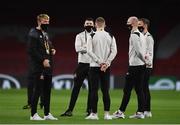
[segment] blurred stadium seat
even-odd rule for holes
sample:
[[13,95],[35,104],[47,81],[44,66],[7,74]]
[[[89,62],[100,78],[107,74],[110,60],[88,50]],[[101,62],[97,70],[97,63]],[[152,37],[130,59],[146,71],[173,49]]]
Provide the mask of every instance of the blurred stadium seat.
[[[1,73],[14,74],[19,74],[19,75],[23,74],[27,72],[27,65],[26,46],[25,41],[23,42],[19,41],[16,37],[2,37],[4,38],[0,38],[1,43],[0,50],[0,69]],[[171,27],[165,29],[160,26],[159,25],[160,29],[158,29],[157,37],[158,41],[155,41],[157,46],[156,47],[155,53],[158,52],[158,56],[155,56],[154,67],[153,75],[171,75],[178,76],[180,73],[179,66],[180,68],[180,59],[179,57],[180,53],[179,46],[176,46],[176,51],[166,58],[159,58],[165,53],[162,53],[167,51],[165,50],[160,50],[163,48],[168,49],[172,49],[174,48],[169,48],[172,46],[167,46],[168,44],[163,44],[160,42],[169,42],[169,44],[175,44],[180,41],[180,39],[174,39],[171,41],[166,41],[169,39],[173,39],[170,37],[174,37],[171,35],[172,29],[175,27]],[[56,74],[73,73],[76,67],[77,61],[77,55],[75,51],[74,44],[74,42],[76,34],[80,32],[80,30],[76,32],[70,32],[64,33],[62,32],[53,36],[52,39],[54,45],[57,51],[57,53],[54,58],[55,59],[54,74]],[[112,69],[112,74],[117,75],[122,75],[126,73],[128,64],[128,37],[129,33],[128,32],[125,28],[121,30],[121,27],[124,27],[124,24],[119,25],[118,23],[118,26],[111,30],[117,41],[118,53],[114,61],[113,60],[111,71]],[[176,30],[177,34],[180,34],[180,30]]]

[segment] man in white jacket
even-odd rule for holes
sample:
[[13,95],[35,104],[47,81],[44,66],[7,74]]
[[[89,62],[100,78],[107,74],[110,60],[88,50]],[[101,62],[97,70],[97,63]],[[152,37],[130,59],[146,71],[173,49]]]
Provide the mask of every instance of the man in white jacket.
[[83,32],[79,33],[76,35],[75,44],[75,49],[78,54],[78,65],[75,71],[74,76],[74,85],[72,91],[70,100],[68,108],[61,116],[66,116],[71,117],[73,115],[72,113],[76,103],[80,90],[80,89],[82,86],[83,82],[85,79],[86,77],[88,80],[88,93],[87,106],[87,110],[86,108],[87,115],[89,115],[91,111],[90,99],[91,89],[88,75],[89,71],[89,67],[90,61],[91,59],[87,53],[87,41],[88,37],[95,31],[92,30],[94,26],[94,22],[92,18],[87,18],[84,23],[84,28],[85,30]]
[[103,94],[104,112],[104,119],[109,120],[113,119],[112,118],[109,114],[110,106],[109,84],[110,70],[111,63],[115,57],[117,53],[116,41],[114,37],[109,33],[104,30],[105,26],[105,22],[104,18],[100,17],[98,17],[95,22],[96,30],[96,32],[90,37],[89,37],[87,45],[87,51],[90,56],[92,59],[90,65],[90,70],[89,74],[91,87],[92,87],[91,94],[91,98],[92,112],[86,119],[98,120],[97,108],[98,100],[98,95],[99,79],[102,93]]
[[147,61],[145,72],[144,79],[143,88],[145,103],[144,109],[144,113],[145,117],[152,117],[151,108],[151,97],[149,87],[149,80],[152,70],[153,66],[153,62],[154,46],[154,41],[152,35],[148,32],[149,24],[150,26],[150,21],[148,19],[144,18],[140,18],[138,22],[138,27],[139,31],[143,33],[146,39],[146,53],[145,57]]
[[146,62],[145,57],[145,38],[143,34],[138,30],[138,18],[134,16],[130,17],[129,17],[127,21],[127,25],[131,32],[130,34],[129,43],[129,64],[128,71],[126,75],[126,79],[125,84],[123,91],[123,96],[121,104],[118,110],[114,113],[113,114],[113,118],[125,118],[125,116],[124,112],[125,112],[130,99],[132,89],[135,88],[135,91],[137,95],[138,108],[136,113],[133,115],[129,117],[132,118],[136,118],[143,119],[144,117],[144,113],[143,115],[144,109],[144,101],[143,86],[143,82],[145,67]]

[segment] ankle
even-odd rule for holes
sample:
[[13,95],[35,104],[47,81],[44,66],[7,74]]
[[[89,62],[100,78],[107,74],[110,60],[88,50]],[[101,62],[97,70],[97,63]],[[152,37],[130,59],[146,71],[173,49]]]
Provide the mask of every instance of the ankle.
[[104,114],[105,115],[109,115],[109,111],[105,111]]

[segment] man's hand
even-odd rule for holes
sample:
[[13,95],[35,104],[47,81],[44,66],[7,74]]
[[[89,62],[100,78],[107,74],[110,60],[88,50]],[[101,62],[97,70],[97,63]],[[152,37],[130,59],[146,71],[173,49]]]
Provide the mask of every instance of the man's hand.
[[56,50],[55,49],[51,49],[52,55],[55,55],[56,54]]
[[147,63],[146,66],[148,68],[149,68],[153,65],[151,63]]
[[47,59],[46,58],[43,62],[43,66],[46,67],[50,67],[49,60]]
[[109,66],[105,63],[101,63],[100,66],[100,70],[104,72],[106,72],[106,70],[108,67]]
[[79,53],[84,54],[88,53],[87,52],[86,50],[83,50]]
[[80,53],[82,54],[86,54],[87,53],[87,49],[86,46],[83,46],[83,48]]
[[41,80],[44,80],[44,76],[42,74],[40,77]]

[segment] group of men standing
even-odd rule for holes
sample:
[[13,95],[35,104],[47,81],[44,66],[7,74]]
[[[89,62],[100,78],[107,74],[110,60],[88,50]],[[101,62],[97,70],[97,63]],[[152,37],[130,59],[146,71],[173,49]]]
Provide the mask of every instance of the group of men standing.
[[[116,118],[126,118],[124,113],[130,99],[131,91],[134,87],[137,95],[138,103],[138,107],[136,113],[129,118],[137,118],[152,117],[150,106],[150,94],[148,84],[150,73],[152,69],[153,57],[153,46],[154,42],[152,37],[148,30],[149,24],[149,20],[144,18],[139,19],[136,17],[130,17],[127,22],[128,27],[131,32],[129,40],[129,66],[128,71],[126,75],[126,80],[122,101],[120,108],[111,115],[109,114],[111,102],[109,90],[110,66],[115,57],[117,53],[117,49],[115,37],[110,33],[105,30],[106,24],[104,17],[98,17],[95,21],[91,18],[87,18],[84,23],[84,31],[76,35],[75,44],[75,49],[78,54],[78,65],[74,73],[74,83],[68,108],[61,116],[72,116],[75,105],[81,88],[84,80],[86,77],[88,80],[88,93],[87,106],[86,110],[87,114],[86,119],[98,120],[99,119],[97,111],[98,107],[98,96],[99,82],[103,97],[104,111],[104,119],[109,120]],[[40,14],[38,17],[38,27],[30,30],[29,37],[28,51],[29,55],[31,64],[30,65],[30,75],[33,79],[31,81],[34,85],[33,95],[31,101],[31,120],[58,120],[50,112],[50,99],[52,76],[53,61],[52,58],[56,51],[53,47],[48,37],[47,31],[47,27],[49,23],[49,16],[46,14]],[[38,99],[42,92],[43,103],[44,105],[44,118],[40,117],[37,112],[37,107]]]
[[127,25],[131,32],[130,34],[129,43],[129,64],[128,71],[126,75],[126,80],[125,85],[123,91],[123,96],[121,104],[119,108],[113,115],[114,118],[125,118],[125,114],[124,113],[129,102],[131,94],[133,88],[134,86],[137,97],[138,106],[137,110],[135,114],[129,117],[130,118],[137,118],[142,119],[146,117],[152,117],[150,102],[151,99],[150,94],[149,87],[148,83],[153,64],[153,50],[154,42],[153,38],[149,32],[148,31],[149,23],[150,23],[148,19],[142,18],[138,19],[137,17],[131,16],[127,21]]
[[[89,86],[88,102],[87,111],[87,115],[86,119],[99,119],[97,114],[98,94],[99,82],[100,80],[100,85],[103,96],[104,109],[105,113],[104,118],[107,119],[111,119],[109,112],[110,108],[110,101],[109,88],[110,66],[117,53],[117,50],[115,38],[111,34],[104,30],[105,26],[105,19],[101,17],[98,17],[95,21],[95,23],[96,31],[93,31],[94,23],[92,18],[87,18],[84,23],[85,31],[84,31],[80,33],[76,36],[75,46],[76,50],[78,53],[78,67],[80,72],[76,72],[75,75],[74,82],[76,78],[80,79],[84,75],[79,76],[80,74],[81,73],[88,76]],[[69,110],[70,108],[60,116],[72,116],[72,110]],[[75,81],[74,84],[75,88],[74,86],[71,96],[70,106],[72,104],[73,92],[75,91],[76,83]],[[79,65],[84,65],[88,65],[86,72],[87,73],[83,72],[83,66],[80,68]],[[79,94],[79,90],[82,85],[85,78],[84,76],[83,79],[77,84],[81,84],[80,85],[77,90]],[[77,95],[76,98],[77,100]]]
[[[131,16],[127,21],[127,26],[130,31],[129,46],[129,64],[128,71],[126,75],[126,81],[125,86],[123,92],[124,92],[121,105],[118,110],[113,113],[113,115],[109,115],[110,105],[109,87],[110,67],[111,63],[115,57],[117,53],[116,41],[113,35],[104,30],[105,26],[105,21],[103,17],[98,17],[95,22],[96,31],[93,31],[93,25],[94,27],[93,19],[91,18],[86,19],[84,24],[85,30],[77,35],[75,43],[76,52],[78,52],[78,67],[75,73],[74,83],[74,87],[72,91],[71,96],[69,107],[61,116],[72,116],[73,109],[75,105],[79,92],[85,78],[88,78],[89,88],[88,94],[87,109],[87,117],[84,119],[99,119],[97,112],[98,91],[99,81],[100,79],[100,84],[103,96],[104,110],[104,119],[109,120],[115,118],[126,118],[124,113],[130,99],[132,89],[134,87],[137,95],[138,103],[138,107],[136,113],[129,118],[138,118],[142,119],[146,117],[152,117],[151,108],[151,98],[148,84],[153,64],[153,51],[154,41],[152,35],[148,31],[150,20],[143,18],[138,19],[137,17]],[[83,72],[85,66],[87,70]],[[75,81],[79,78],[79,83]],[[80,70],[82,72],[76,72]],[[77,91],[77,93],[74,92]]]

